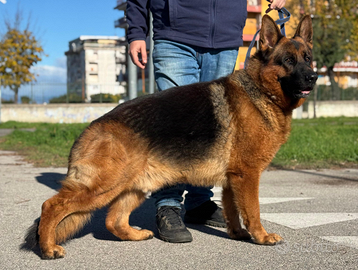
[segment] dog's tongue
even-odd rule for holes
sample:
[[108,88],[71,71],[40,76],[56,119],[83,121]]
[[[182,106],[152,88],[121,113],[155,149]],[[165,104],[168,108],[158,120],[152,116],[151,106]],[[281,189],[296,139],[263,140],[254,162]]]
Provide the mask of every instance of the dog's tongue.
[[301,93],[307,95],[310,93],[310,89],[306,89],[301,92]]

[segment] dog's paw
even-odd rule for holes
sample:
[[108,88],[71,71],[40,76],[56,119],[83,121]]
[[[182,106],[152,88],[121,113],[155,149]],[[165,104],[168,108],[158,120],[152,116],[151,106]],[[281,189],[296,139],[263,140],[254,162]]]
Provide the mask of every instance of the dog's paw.
[[64,248],[58,245],[56,245],[52,248],[50,248],[46,250],[42,250],[42,259],[53,259],[64,258],[66,252]]
[[283,238],[276,234],[272,233],[265,236],[261,239],[254,239],[254,241],[256,244],[267,245],[274,245],[279,244],[283,242]]
[[152,239],[154,237],[154,233],[151,231],[149,230],[144,229],[140,230],[141,234],[142,232],[143,240]]

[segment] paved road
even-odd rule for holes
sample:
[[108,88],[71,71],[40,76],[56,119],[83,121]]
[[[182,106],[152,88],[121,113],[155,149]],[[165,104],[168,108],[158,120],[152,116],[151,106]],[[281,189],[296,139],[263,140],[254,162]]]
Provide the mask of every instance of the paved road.
[[[66,168],[36,168],[22,161],[21,157],[12,152],[0,151],[0,269],[266,269],[358,269],[358,170],[348,169],[341,170],[303,171],[267,171],[263,174],[260,189],[260,197],[262,217],[262,222],[268,232],[276,232],[283,236],[286,242],[278,246],[261,246],[248,242],[235,241],[228,238],[224,230],[205,226],[188,226],[194,237],[193,243],[181,244],[170,244],[159,240],[157,234],[154,239],[140,242],[120,242],[106,230],[104,223],[105,211],[101,210],[95,213],[92,223],[86,226],[82,232],[66,244],[67,255],[64,259],[52,261],[44,261],[40,259],[38,252],[27,252],[19,249],[26,230],[39,215],[42,202],[54,194],[66,172]],[[155,231],[153,202],[149,199],[131,216],[131,224]],[[219,202],[221,189],[216,186],[214,199]]]

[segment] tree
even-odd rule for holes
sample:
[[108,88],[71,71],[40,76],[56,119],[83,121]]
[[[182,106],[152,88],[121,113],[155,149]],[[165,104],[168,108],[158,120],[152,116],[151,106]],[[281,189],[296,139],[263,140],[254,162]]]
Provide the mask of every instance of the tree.
[[325,66],[331,83],[332,94],[331,95],[331,99],[340,99],[340,88],[335,80],[335,76],[333,68],[335,64],[340,62],[345,59],[348,54],[355,52],[348,50],[354,47],[350,47],[351,39],[354,35],[353,33],[354,21],[358,19],[357,12],[357,1],[347,0],[338,0],[325,2],[321,0],[315,2],[313,23],[314,29],[314,48],[313,52],[315,57],[317,68],[321,68]]
[[18,7],[13,24],[10,20],[5,20],[6,32],[0,42],[0,75],[1,85],[9,88],[14,91],[15,103],[18,103],[18,93],[20,86],[31,82],[32,81],[36,80],[35,75],[30,70],[33,65],[42,60],[41,57],[44,53],[42,47],[30,29],[30,17],[24,29],[21,29],[23,19],[21,10]]
[[328,76],[330,80],[332,92],[331,99],[340,99],[340,88],[335,80],[334,65],[344,60],[349,56],[357,56],[358,52],[358,40],[357,36],[358,24],[358,0],[320,0],[310,1],[300,0],[299,2],[300,8],[292,7],[296,4],[291,4],[293,12],[298,11],[295,16],[299,16],[305,13],[311,13],[313,18],[313,26],[314,30],[313,41],[313,53],[317,68],[326,67]]
[[358,19],[356,18],[353,22],[353,27],[352,27],[350,39],[347,45],[348,55],[353,61],[358,61],[358,23]]

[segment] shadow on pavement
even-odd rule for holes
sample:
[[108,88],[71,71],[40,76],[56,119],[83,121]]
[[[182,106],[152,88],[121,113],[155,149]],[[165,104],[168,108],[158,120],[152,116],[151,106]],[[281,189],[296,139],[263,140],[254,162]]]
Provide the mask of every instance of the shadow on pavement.
[[61,181],[65,179],[66,175],[66,174],[55,173],[49,172],[44,172],[46,173],[41,173],[41,175],[36,177],[36,180],[40,183],[52,189],[56,190],[60,189],[61,185]]
[[[84,226],[84,228],[77,233],[72,239],[81,238],[91,233],[95,239],[109,241],[121,241],[106,229],[105,223],[108,207],[95,211],[90,222]],[[154,199],[149,198],[137,209],[133,211],[130,217],[130,225],[132,226],[150,230],[155,233],[155,237],[159,239],[159,236],[156,228],[155,219],[156,211],[154,201]],[[61,181],[65,178],[65,174],[46,172],[35,178],[38,182],[55,190],[58,190],[61,186]],[[38,246],[33,245],[36,241],[37,228],[39,220],[39,217],[34,221],[34,225],[30,227],[25,242],[20,247],[20,249],[29,251],[30,249],[39,256],[42,256]],[[226,232],[209,226],[193,224],[185,224],[189,228],[199,231],[203,233],[225,238],[229,238]]]
[[[99,240],[114,241],[122,241],[107,230],[105,225],[105,221],[108,209],[108,206],[95,212],[92,218],[90,223],[85,226],[74,238],[80,238],[88,234],[92,234],[94,238]],[[130,219],[130,225],[137,228],[138,227],[144,229],[150,230],[156,233],[155,218],[156,211],[154,205],[154,201],[151,199],[147,199],[139,208],[132,212]],[[159,237],[156,234],[155,237]]]
[[204,225],[190,224],[186,223],[186,225],[188,228],[196,230],[206,234],[213,235],[218,237],[225,238],[229,239],[229,238],[228,234],[224,231],[217,229],[217,228]]
[[312,171],[298,170],[282,169],[285,171],[291,171],[297,173],[306,174],[310,175],[319,176],[330,179],[333,182],[327,182],[327,184],[334,184],[333,181],[335,181],[335,184],[343,184],[345,180],[346,181],[353,182],[358,182],[358,175],[356,175],[356,177],[349,178],[351,177],[344,177],[336,175],[335,174],[331,175],[325,173],[321,173],[318,171]]

